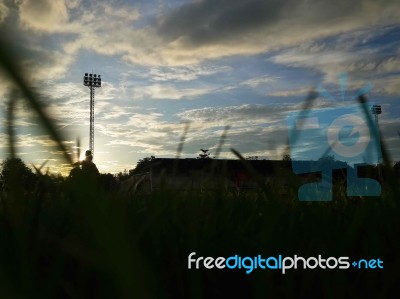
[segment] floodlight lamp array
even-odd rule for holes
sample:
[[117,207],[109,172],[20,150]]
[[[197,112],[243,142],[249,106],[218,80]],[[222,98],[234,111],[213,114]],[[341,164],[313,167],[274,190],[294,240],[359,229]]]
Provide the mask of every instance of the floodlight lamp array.
[[95,87],[101,87],[101,75],[94,74],[90,74],[86,73],[85,74],[83,78],[83,84],[84,86]]
[[373,105],[371,108],[371,110],[372,114],[377,115],[382,113],[381,105]]

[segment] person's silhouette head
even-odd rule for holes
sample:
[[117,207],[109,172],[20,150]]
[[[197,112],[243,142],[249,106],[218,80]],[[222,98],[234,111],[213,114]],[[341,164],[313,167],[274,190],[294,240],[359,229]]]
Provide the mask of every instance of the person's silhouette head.
[[85,160],[91,161],[93,160],[93,156],[91,151],[89,150],[88,149],[85,153]]

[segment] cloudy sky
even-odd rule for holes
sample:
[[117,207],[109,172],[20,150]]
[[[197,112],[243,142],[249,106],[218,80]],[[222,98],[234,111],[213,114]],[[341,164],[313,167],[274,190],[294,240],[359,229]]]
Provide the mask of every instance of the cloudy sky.
[[[351,105],[360,89],[370,83],[372,87],[367,93],[368,100],[381,105],[383,111],[379,121],[385,143],[389,149],[393,160],[400,160],[400,117],[400,2],[395,0],[188,0],[86,1],[74,0],[0,0],[0,27],[7,33],[10,45],[17,51],[29,82],[40,92],[42,99],[64,137],[65,144],[73,150],[79,137],[84,151],[88,146],[89,124],[89,89],[81,84],[84,72],[93,72],[102,75],[102,87],[96,90],[95,125],[95,161],[101,172],[116,172],[134,167],[139,159],[152,155],[159,157],[174,157],[186,125],[189,125],[181,157],[193,158],[197,156],[200,148],[208,148],[214,156],[226,125],[230,125],[219,158],[235,158],[229,148],[234,148],[246,156],[257,156],[268,159],[280,158],[289,145],[285,114],[300,109],[308,93],[314,88],[323,87],[335,100],[321,94],[315,101],[315,109],[336,105]],[[61,171],[62,157],[23,101],[19,101],[17,119],[17,143],[19,156],[27,162],[38,165],[47,159],[52,171]],[[9,84],[3,74],[0,84],[1,113],[0,120],[4,124],[7,100],[10,94]],[[7,152],[5,125],[1,133],[0,158],[6,158]],[[341,80],[340,73],[347,73],[346,92],[342,97]]]

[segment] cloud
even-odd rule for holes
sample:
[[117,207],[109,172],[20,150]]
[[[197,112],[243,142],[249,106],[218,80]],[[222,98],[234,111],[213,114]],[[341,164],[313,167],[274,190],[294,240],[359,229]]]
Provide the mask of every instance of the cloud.
[[335,73],[335,76],[350,64],[356,61],[360,61],[371,55],[370,50],[358,51],[357,53],[343,50],[331,49],[325,50],[323,46],[316,50],[312,48],[314,47],[309,45],[307,46],[301,45],[280,52],[268,59],[275,63],[296,67],[300,67],[323,71],[325,74],[329,74]]
[[35,82],[42,82],[46,80],[52,80],[63,77],[68,71],[70,67],[74,61],[74,57],[70,55],[66,55],[61,52],[53,50],[49,50],[41,48],[33,49],[31,47],[30,51],[31,55],[24,58],[23,64],[25,72],[29,80]]
[[303,87],[296,89],[287,90],[274,92],[268,94],[268,96],[282,97],[297,96],[304,96],[308,95],[313,88],[311,86],[309,87]]
[[153,71],[156,80],[191,80],[202,74],[188,68],[177,69],[171,72],[166,72],[159,66],[178,66],[197,65],[205,60],[235,55],[254,55],[285,47],[289,47],[322,38],[362,29],[366,35],[371,28],[381,27],[390,24],[398,24],[400,17],[400,2],[387,0],[377,2],[372,0],[340,1],[320,0],[301,1],[289,0],[252,0],[248,1],[234,0],[211,0],[193,1],[162,12],[156,20],[151,16],[144,17],[136,6],[121,7],[98,3],[88,6],[82,4],[78,6],[75,2],[42,0],[36,3],[32,1],[23,1],[19,7],[20,21],[24,28],[43,33],[57,32],[74,35],[60,44],[65,55],[74,56],[79,50],[84,49],[103,55],[110,56],[116,55],[126,61],[141,65],[157,66]]
[[[280,143],[285,142],[285,134],[281,133],[286,130],[283,113],[286,108],[258,105],[242,105],[222,108],[215,108],[211,107],[198,109],[192,109],[176,114],[182,122],[174,123],[165,121],[161,113],[134,113],[126,123],[104,123],[97,125],[100,133],[110,137],[107,146],[116,148],[125,148],[125,152],[130,150],[137,154],[164,156],[175,156],[180,137],[184,130],[184,122],[190,121],[189,131],[186,137],[182,157],[195,157],[198,153],[200,147],[205,146],[213,150],[217,148],[221,136],[226,125],[231,125],[228,134],[227,144],[223,149],[222,157],[234,157],[229,151],[229,146],[234,147],[248,154],[259,151],[263,148],[273,151]],[[274,142],[268,142],[268,140],[277,140]]]
[[153,67],[150,69],[149,76],[150,79],[156,81],[191,81],[199,78],[200,77],[208,76],[217,74],[231,71],[232,69],[231,67],[227,66],[220,67],[211,65],[187,65],[189,66],[175,67]]
[[[116,55],[129,62],[142,65],[163,66],[181,66],[191,64],[196,65],[206,60],[235,55],[253,55],[314,40],[357,30],[364,30],[365,35],[370,28],[400,23],[400,2],[387,0],[378,2],[371,0],[341,1],[319,0],[302,1],[288,0],[284,1],[276,0],[267,1],[261,0],[242,1],[238,0],[211,0],[193,1],[164,12],[154,22],[150,16],[147,20],[135,6],[120,7],[97,3],[88,8],[84,5],[77,5],[72,2],[42,0],[38,3],[31,1],[23,1],[19,8],[20,20],[24,28],[46,33],[53,32],[73,33],[74,37],[61,45],[66,54],[74,55],[81,49],[86,49],[102,55]],[[172,72],[165,72],[159,68],[153,69],[156,79],[189,80],[199,75],[191,69],[178,69]]]
[[[16,136],[16,140],[15,145],[17,149],[20,148],[33,147],[37,146],[46,147],[54,147],[57,145],[54,141],[50,139],[48,135],[38,135],[24,134],[20,134]],[[0,134],[0,140],[2,140],[0,147],[3,148],[9,147],[6,141],[8,137],[4,133]]]
[[1,1],[0,2],[0,24],[4,22],[3,21],[7,18],[9,14],[9,10],[7,6],[4,4],[4,0],[3,0]]
[[[82,4],[80,0],[39,0],[35,1],[23,0],[18,3],[19,21],[23,29],[28,30],[32,30],[38,33],[42,33],[46,34],[53,33],[67,33],[84,34],[88,28],[90,31],[100,29],[100,26],[115,29],[115,25],[122,25],[121,21],[129,22],[136,21],[140,18],[140,12],[136,9],[131,9],[130,7],[114,6],[108,3],[99,3],[88,6]],[[95,15],[101,15],[101,18],[96,18]],[[113,20],[115,22],[103,22],[109,20]]]
[[76,60],[74,56],[66,54],[62,51],[53,47],[46,43],[42,43],[40,38],[32,34],[28,34],[17,31],[8,30],[8,28],[15,25],[11,22],[6,27],[2,28],[2,43],[6,49],[11,55],[13,62],[27,81],[36,86],[37,84],[47,80],[55,80],[64,76],[68,71],[72,64]]
[[[234,127],[237,125],[247,125],[251,123],[255,125],[262,123],[273,124],[274,121],[280,121],[284,119],[287,112],[292,111],[297,111],[302,108],[303,103],[281,103],[279,104],[270,104],[266,105],[258,104],[244,104],[235,106],[219,107],[208,107],[196,109],[191,109],[178,113],[177,116],[184,120],[211,126],[221,126],[230,125]],[[332,104],[326,101],[316,100],[313,106],[321,108],[328,107]]]
[[133,10],[129,7],[120,7],[122,6],[116,7],[109,4],[103,4],[105,14],[111,17],[124,20],[129,22],[130,21],[136,21],[140,18],[140,14],[138,10],[136,9]]
[[[41,97],[46,106],[46,111],[56,122],[60,129],[68,128],[74,128],[74,134],[80,134],[79,127],[88,125],[89,117],[89,89],[83,86],[81,82],[68,82],[48,81],[42,85]],[[105,82],[101,88],[96,90],[95,109],[95,118],[96,122],[113,121],[111,120],[125,121],[124,116],[130,116],[136,108],[125,105],[128,104],[118,99],[119,96],[117,88],[111,83]]]
[[245,1],[247,2],[232,0],[207,0],[203,1],[195,1],[183,5],[173,12],[161,18],[158,25],[158,34],[164,38],[168,43],[180,39],[189,47],[200,47],[204,45],[209,45],[223,40],[230,41],[241,35],[274,23],[279,19],[280,11],[284,10],[284,1],[273,0],[269,1]]
[[[369,82],[373,84],[373,91],[388,95],[395,95],[400,90],[397,86],[398,80],[397,74],[400,70],[400,56],[392,53],[385,53],[387,44],[372,44],[367,47],[362,44],[352,43],[351,47],[342,47],[335,45],[337,42],[325,43],[326,44],[305,43],[282,51],[270,57],[269,61],[278,64],[298,68],[302,68],[317,71],[323,73],[323,84],[339,84],[339,74],[343,72],[347,72],[348,78],[346,84],[348,90],[360,88]],[[291,90],[269,94],[277,96],[289,96],[294,95]],[[348,36],[344,35],[340,38],[343,40],[358,34],[352,33]],[[305,87],[298,90],[293,90],[294,93],[299,92],[305,93],[306,89]]]
[[400,93],[400,75],[394,75],[389,77],[381,78],[377,78],[373,80],[372,81],[374,88],[374,92],[391,96],[398,96]]
[[244,81],[240,83],[240,85],[244,85],[253,88],[255,88],[261,85],[268,83],[274,82],[279,78],[266,75],[263,76],[259,77],[255,77]]
[[132,35],[127,31],[137,31],[129,29],[129,25],[139,19],[140,15],[138,10],[130,7],[116,6],[111,6],[111,4],[97,3],[89,6],[74,0],[67,1],[61,0],[40,0],[36,1],[20,0],[14,5],[2,6],[0,1],[0,17],[9,14],[13,16],[6,19],[5,30],[8,36],[7,44],[13,47],[12,51],[16,54],[15,60],[19,61],[30,81],[36,82],[59,79],[67,75],[71,66],[75,61],[79,50],[86,49],[105,55],[126,55],[126,40],[131,38],[137,42],[136,33]]
[[[364,35],[370,32],[366,28],[388,24],[397,23],[400,18],[400,4],[396,1],[383,0],[379,6],[373,0],[358,0],[350,2],[342,0],[334,2],[314,0],[303,2],[291,0],[282,1],[274,0],[270,1],[208,0],[190,2],[165,11],[154,22],[150,16],[146,20],[136,5],[118,6],[107,3],[96,3],[89,6],[79,1],[48,0],[32,1],[22,0],[17,7],[20,25],[26,32],[45,34],[64,34],[65,39],[59,39],[60,43],[49,48],[35,45],[32,49],[44,55],[28,55],[28,64],[38,79],[60,78],[65,75],[81,49],[88,50],[101,55],[111,56],[115,55],[131,63],[155,66],[149,73],[154,81],[188,81],[218,73],[228,71],[226,67],[206,67],[198,65],[205,60],[234,55],[257,54],[284,47],[288,47],[321,38],[363,29]],[[242,83],[251,88],[267,81],[250,81]],[[380,68],[385,69],[394,68],[397,62],[389,61]],[[320,54],[320,45],[316,44],[310,50]],[[338,61],[344,52],[339,52],[337,57],[325,57]],[[36,41],[32,38],[29,45],[30,50]],[[165,66],[182,66],[166,70]],[[298,59],[308,59],[303,56]]]
[[125,107],[117,106],[110,104],[109,104],[103,108],[103,111],[97,113],[97,115],[96,119],[99,120],[111,120],[118,119],[122,120],[121,118],[125,116],[133,114],[132,113],[130,107]]
[[21,0],[19,7],[19,16],[21,24],[24,28],[31,29],[36,31],[51,32],[59,31],[63,31],[67,23],[69,18],[68,14],[68,10],[64,0],[35,0],[37,1]]
[[395,72],[399,72],[400,70],[400,56],[393,56],[386,59],[385,59],[378,64],[377,63],[376,67],[379,73]]
[[202,59],[245,54],[256,54],[283,47],[293,46],[304,42],[357,30],[390,24],[398,23],[400,15],[400,4],[395,1],[385,1],[359,0],[350,2],[343,0],[333,2],[328,0],[296,1],[292,0],[280,1],[276,0],[270,1],[254,0],[250,1],[230,0],[202,0],[185,4],[168,14],[162,16],[158,21],[156,29],[156,34],[161,37],[164,45],[164,54],[169,55],[168,62],[173,63],[196,61]]
[[204,88],[184,88],[178,89],[170,85],[155,84],[153,85],[147,86],[134,89],[134,93],[133,98],[136,99],[149,99],[164,100],[162,99],[171,100],[180,100],[184,98],[187,99],[192,99],[205,94],[211,93],[214,89],[208,87]]
[[146,128],[155,128],[160,124],[160,120],[163,115],[159,113],[149,113],[145,114],[141,113],[134,113],[129,119],[127,123],[127,125],[135,126],[137,128],[141,128],[139,129]]
[[81,0],[66,0],[65,2],[66,6],[70,9],[75,9],[81,4]]

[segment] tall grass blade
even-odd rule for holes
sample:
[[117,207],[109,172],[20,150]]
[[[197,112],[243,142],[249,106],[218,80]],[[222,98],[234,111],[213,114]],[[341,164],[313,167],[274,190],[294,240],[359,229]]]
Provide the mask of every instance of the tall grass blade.
[[11,159],[14,159],[16,156],[16,149],[15,147],[16,141],[14,128],[15,110],[17,98],[15,92],[11,92],[10,98],[7,105],[7,121],[6,119],[8,138],[8,146],[10,154]]
[[227,138],[227,133],[230,128],[230,126],[228,125],[226,126],[225,127],[223,133],[220,138],[219,141],[218,146],[216,150],[216,154],[215,155],[216,159],[218,159],[221,151],[222,149],[222,147],[225,142],[226,136]]
[[[39,116],[39,120],[42,126],[46,129],[50,136],[56,143],[58,148],[63,154],[66,160],[72,165],[72,159],[63,143],[61,137],[50,118],[45,111],[42,104],[39,99],[38,95],[32,90],[23,74],[23,68],[16,63],[19,61],[18,57],[15,53],[11,53],[9,42],[3,35],[0,39],[0,64],[10,79],[20,91],[23,97],[35,113]],[[0,34],[4,34],[4,32],[0,32]]]
[[178,146],[177,150],[176,159],[179,159],[183,150],[184,145],[186,138],[190,125],[190,124],[188,121],[185,125],[184,130],[179,143]]

